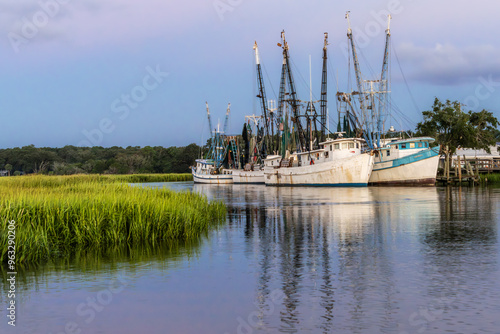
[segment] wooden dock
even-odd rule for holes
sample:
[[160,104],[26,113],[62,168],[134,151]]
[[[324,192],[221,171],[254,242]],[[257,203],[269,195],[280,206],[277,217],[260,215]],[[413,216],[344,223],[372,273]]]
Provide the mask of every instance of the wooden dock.
[[437,177],[436,182],[442,185],[453,185],[465,183],[472,185],[479,184],[479,175],[482,173],[500,172],[500,161],[489,159],[468,159],[459,157],[458,155],[456,159],[452,159],[451,164],[447,161],[445,161],[444,167]]

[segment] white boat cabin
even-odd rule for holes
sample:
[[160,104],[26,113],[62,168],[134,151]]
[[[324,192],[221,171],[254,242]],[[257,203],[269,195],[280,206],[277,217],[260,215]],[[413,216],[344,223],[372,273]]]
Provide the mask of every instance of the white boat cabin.
[[281,159],[281,156],[268,156],[264,161],[265,167],[271,168],[286,167],[295,167],[309,165],[346,158],[361,154],[365,146],[365,141],[360,138],[341,138],[339,139],[330,139],[324,142],[320,143],[320,149],[292,154],[289,159]]
[[281,156],[279,155],[268,155],[264,160],[264,168],[275,168],[280,166],[281,158]]
[[307,152],[297,153],[299,165],[308,165],[341,159],[342,159],[361,154],[364,144],[364,140],[359,138],[338,138],[340,139],[330,140],[320,143],[320,149]]
[[[200,159],[196,159],[196,166],[195,173],[198,175],[211,175],[218,174],[215,169],[214,162],[213,160]],[[228,175],[232,174],[232,171],[227,169],[222,169],[222,173],[219,174]]]
[[384,147],[382,147],[378,150],[380,154],[376,159],[376,162],[392,160],[405,157],[430,148],[430,144],[436,140],[430,137],[417,137],[413,138],[401,140],[396,140],[389,142],[385,143]]

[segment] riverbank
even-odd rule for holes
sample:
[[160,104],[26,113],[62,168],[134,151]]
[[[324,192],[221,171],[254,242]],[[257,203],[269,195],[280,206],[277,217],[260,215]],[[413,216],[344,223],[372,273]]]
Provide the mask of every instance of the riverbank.
[[211,228],[223,223],[226,212],[225,205],[220,201],[211,202],[203,196],[189,192],[177,192],[166,189],[154,189],[129,186],[127,183],[181,181],[186,179],[186,173],[175,175],[115,175],[29,176],[0,178],[0,215],[1,219],[0,232],[1,252],[0,261],[7,262],[8,247],[8,223],[15,220],[15,238],[16,264],[35,264],[55,258],[68,256],[78,250],[101,249],[113,246],[164,243],[183,241],[195,239]]
[[500,185],[500,174],[498,173],[493,173],[489,174],[480,174],[479,177],[479,183],[482,185]]

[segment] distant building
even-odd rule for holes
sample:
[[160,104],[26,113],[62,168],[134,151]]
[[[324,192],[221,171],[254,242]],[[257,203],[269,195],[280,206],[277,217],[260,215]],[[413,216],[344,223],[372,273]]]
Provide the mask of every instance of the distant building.
[[474,159],[500,159],[500,142],[497,142],[495,146],[491,146],[490,149],[491,153],[488,153],[484,150],[477,150],[468,148],[464,148],[458,149],[457,150],[454,156],[455,160],[457,155],[458,156],[462,157],[463,159],[464,155],[467,160]]
[[6,170],[0,170],[0,177],[7,176],[9,176],[9,172]]
[[[460,158],[460,164],[464,169],[466,165],[465,161],[469,162],[474,166],[474,170],[478,170],[480,172],[500,172],[500,142],[497,142],[495,146],[490,146],[490,153],[487,153],[486,150],[479,150],[468,148],[463,148],[457,149],[455,153],[452,158],[451,165],[453,167],[457,166],[458,158]],[[441,157],[439,168],[444,168],[445,162],[445,158]]]

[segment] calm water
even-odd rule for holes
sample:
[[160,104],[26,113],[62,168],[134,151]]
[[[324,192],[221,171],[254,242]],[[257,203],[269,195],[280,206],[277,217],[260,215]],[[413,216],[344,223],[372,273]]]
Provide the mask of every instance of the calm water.
[[0,285],[1,333],[122,333],[399,333],[500,333],[499,215],[500,189],[468,188],[463,189],[425,188],[273,188],[240,185],[210,186],[177,183],[166,186],[203,193],[212,198],[223,199],[228,205],[227,225],[210,233],[200,242],[168,248],[110,250],[106,255],[79,254],[63,263],[18,274],[18,318],[15,330],[6,324],[6,285]]

